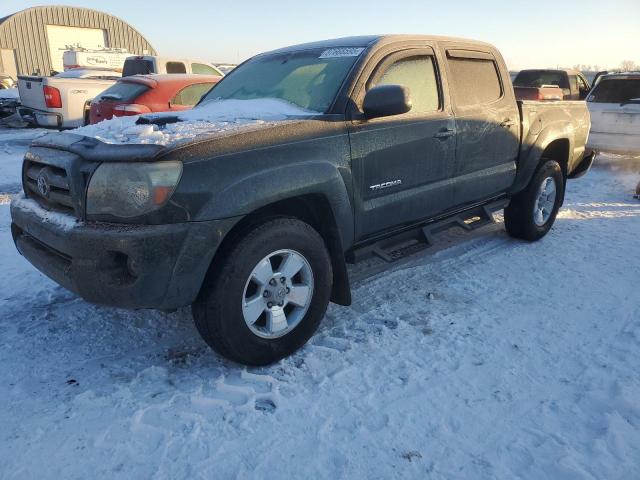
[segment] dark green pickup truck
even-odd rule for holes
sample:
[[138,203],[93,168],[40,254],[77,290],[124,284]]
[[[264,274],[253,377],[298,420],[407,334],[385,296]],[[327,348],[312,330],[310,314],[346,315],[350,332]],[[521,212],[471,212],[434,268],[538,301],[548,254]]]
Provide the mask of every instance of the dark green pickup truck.
[[[488,44],[460,39],[423,36],[367,36],[316,42],[262,54],[245,62],[214,87],[193,111],[175,116],[164,114],[109,121],[71,133],[51,134],[35,141],[23,160],[23,194],[12,201],[12,232],[18,250],[41,271],[89,301],[128,308],[174,309],[191,305],[198,329],[208,344],[224,356],[248,364],[266,364],[287,356],[306,343],[321,322],[329,301],[348,306],[352,298],[346,264],[372,251],[392,261],[400,250],[393,250],[394,241],[426,241],[430,233],[454,224],[466,226],[504,208],[506,229],[512,236],[530,241],[541,239],[549,230],[563,201],[566,179],[586,173],[593,159],[585,150],[590,118],[584,102],[517,102],[501,53]],[[263,115],[266,105],[284,105],[281,115]],[[236,116],[218,111],[224,106],[237,108]]]

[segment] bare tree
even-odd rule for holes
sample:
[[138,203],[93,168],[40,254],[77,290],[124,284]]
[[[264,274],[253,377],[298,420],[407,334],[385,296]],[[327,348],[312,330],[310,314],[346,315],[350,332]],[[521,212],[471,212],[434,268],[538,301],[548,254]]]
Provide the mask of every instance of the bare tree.
[[620,65],[620,70],[624,72],[639,70],[640,70],[638,66],[634,61],[630,60],[623,60]]

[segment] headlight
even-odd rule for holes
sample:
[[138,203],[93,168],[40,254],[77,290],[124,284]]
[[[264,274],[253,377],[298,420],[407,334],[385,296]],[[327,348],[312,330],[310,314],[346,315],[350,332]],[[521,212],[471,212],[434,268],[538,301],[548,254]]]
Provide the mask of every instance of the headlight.
[[182,174],[182,163],[175,161],[149,163],[102,163],[92,175],[88,189],[86,206],[88,215],[111,215],[123,218],[131,218],[145,214],[160,208],[166,203],[173,193]]

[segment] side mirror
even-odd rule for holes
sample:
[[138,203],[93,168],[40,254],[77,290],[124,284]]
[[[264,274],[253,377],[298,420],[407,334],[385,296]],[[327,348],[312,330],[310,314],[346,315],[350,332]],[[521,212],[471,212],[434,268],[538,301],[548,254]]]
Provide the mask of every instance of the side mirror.
[[381,85],[373,88],[366,93],[363,104],[364,115],[369,119],[403,114],[409,112],[413,106],[410,97],[410,92],[408,88],[400,85]]

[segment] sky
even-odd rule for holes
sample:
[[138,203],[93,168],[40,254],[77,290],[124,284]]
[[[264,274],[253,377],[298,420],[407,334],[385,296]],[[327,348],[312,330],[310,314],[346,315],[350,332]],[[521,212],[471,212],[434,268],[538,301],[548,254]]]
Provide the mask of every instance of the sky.
[[537,0],[533,2],[514,0],[453,0],[447,1],[415,0],[397,0],[393,2],[380,2],[360,0],[325,0],[312,2],[303,0],[242,0],[235,2],[211,0],[156,1],[116,0],[42,0],[35,2],[24,0],[1,0],[0,17],[31,6],[64,4],[97,9],[120,17],[141,32],[161,55],[197,57],[219,63],[237,63],[259,52],[303,42],[360,34],[405,33],[449,35],[486,41],[500,48],[510,69],[557,67],[571,67],[575,65],[596,65],[602,69],[616,67],[625,59],[640,63],[640,0]]

